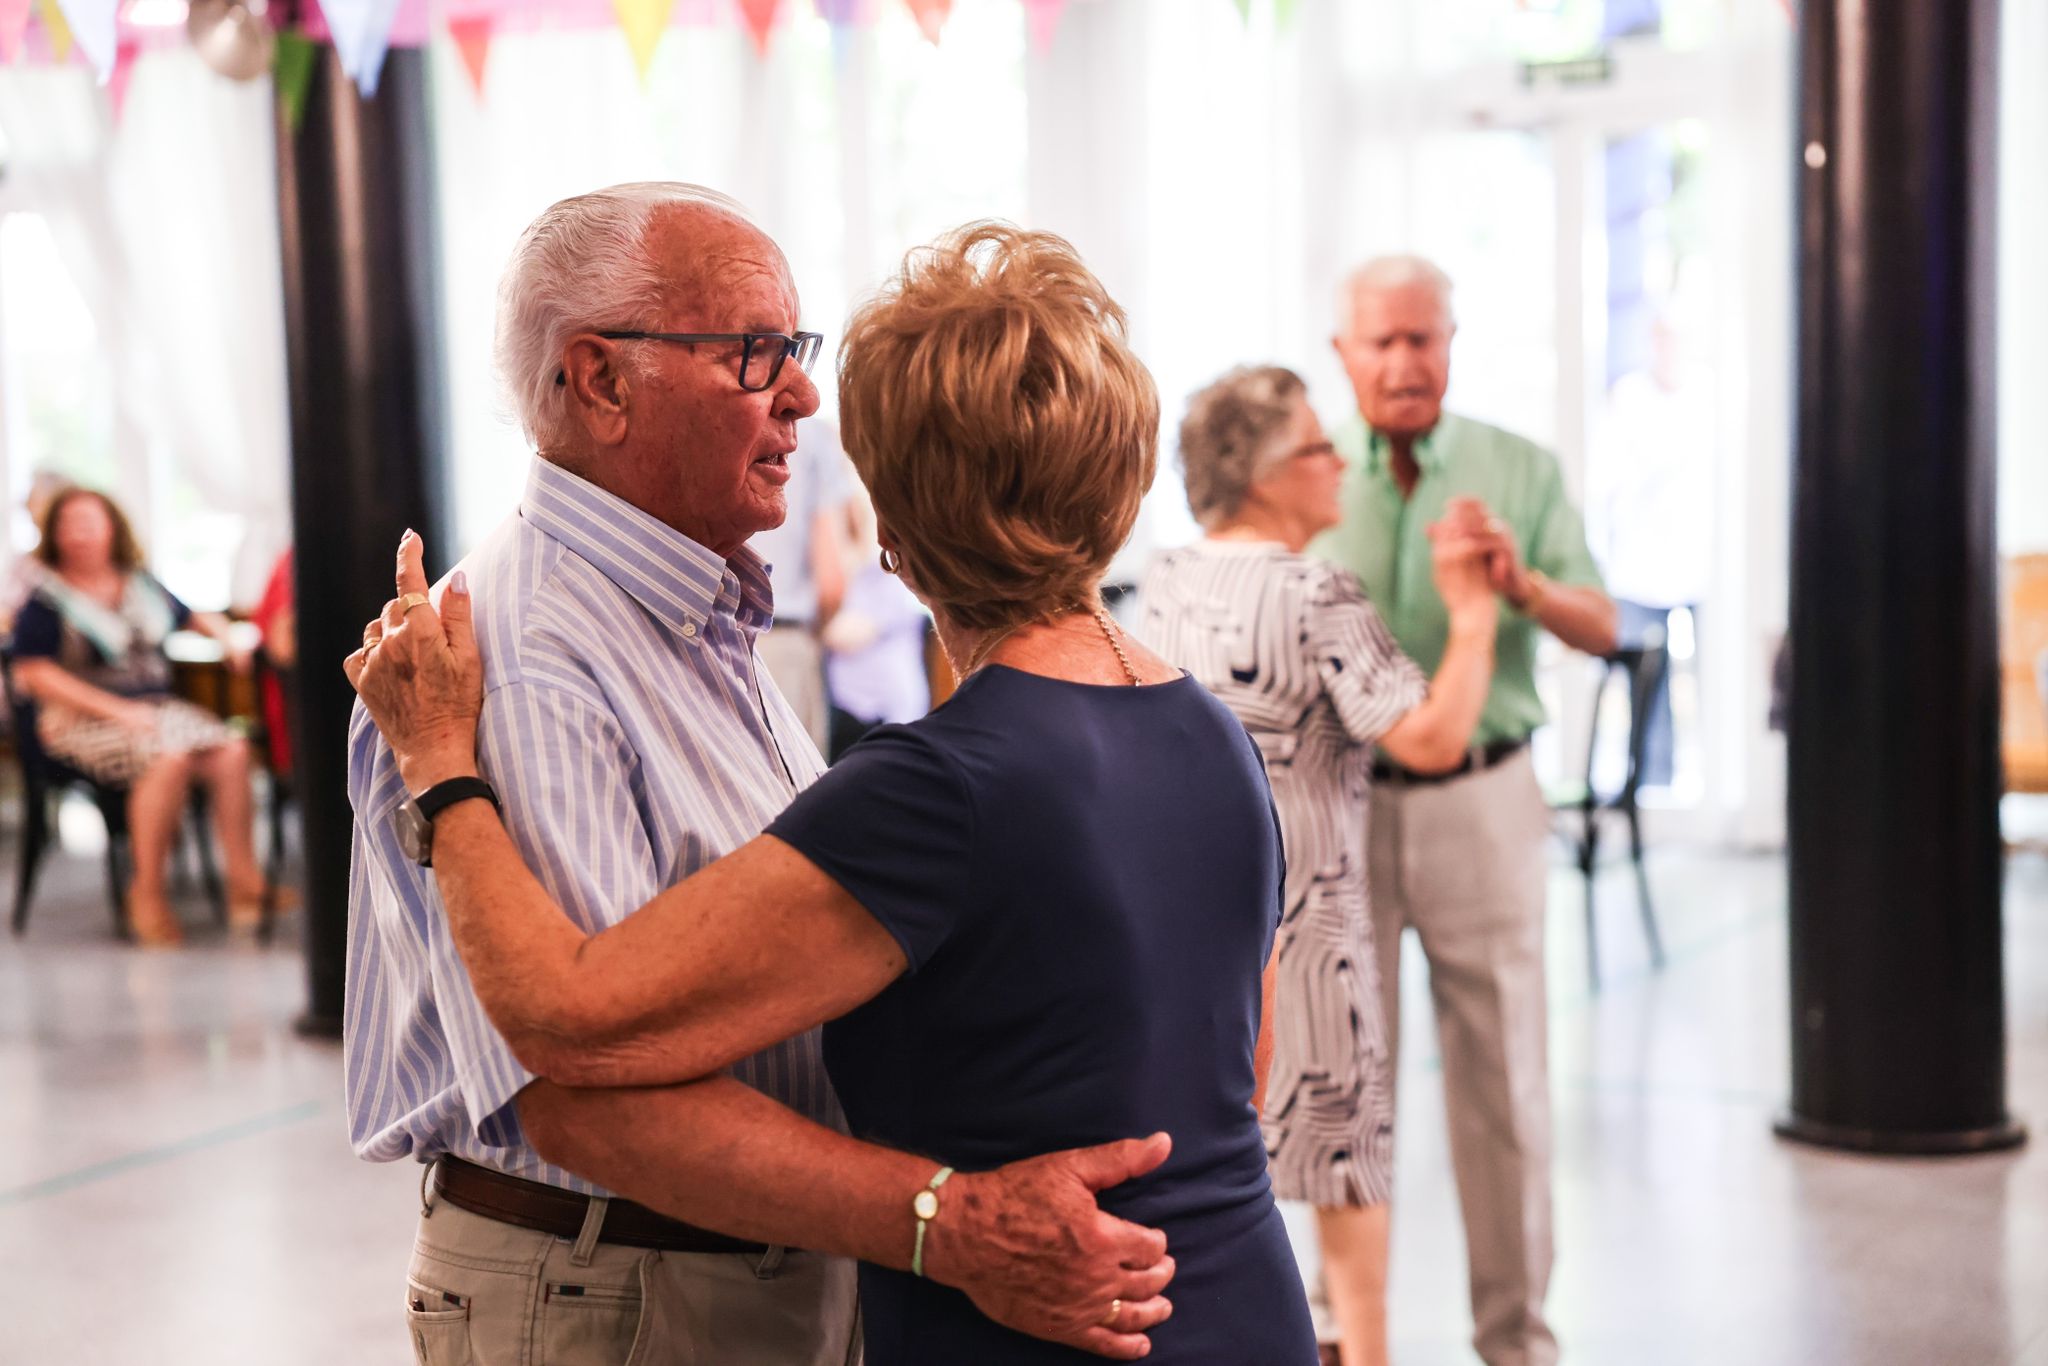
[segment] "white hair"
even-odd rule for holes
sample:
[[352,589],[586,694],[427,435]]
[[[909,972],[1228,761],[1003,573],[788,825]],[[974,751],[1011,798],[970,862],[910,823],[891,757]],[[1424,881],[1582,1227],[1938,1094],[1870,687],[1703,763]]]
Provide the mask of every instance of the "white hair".
[[645,327],[651,307],[675,281],[645,248],[645,236],[658,211],[670,206],[696,206],[755,226],[740,202],[714,190],[681,182],[641,182],[617,185],[560,201],[546,209],[522,234],[500,279],[494,347],[499,383],[527,438],[538,446],[556,437],[565,413],[566,391],[557,381],[563,349],[572,335],[589,329]]
[[1348,330],[1355,318],[1359,296],[1363,294],[1417,286],[1427,287],[1435,294],[1442,308],[1446,323],[1455,322],[1452,304],[1453,283],[1447,273],[1426,258],[1412,254],[1395,254],[1373,258],[1346,275],[1339,297],[1340,324]]

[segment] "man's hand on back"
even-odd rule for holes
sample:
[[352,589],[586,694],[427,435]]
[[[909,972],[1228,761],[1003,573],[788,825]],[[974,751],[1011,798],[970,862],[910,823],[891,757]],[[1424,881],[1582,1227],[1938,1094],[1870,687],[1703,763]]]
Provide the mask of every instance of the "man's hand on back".
[[927,1230],[924,1267],[929,1277],[962,1290],[985,1315],[1015,1330],[1119,1360],[1139,1359],[1151,1350],[1147,1331],[1171,1315],[1171,1303],[1161,1295],[1176,1270],[1163,1233],[1115,1218],[1097,1207],[1096,1193],[1150,1172],[1166,1160],[1172,1145],[1164,1133],[1147,1138],[1049,1154],[982,1173],[955,1175],[940,1191],[941,1210]]

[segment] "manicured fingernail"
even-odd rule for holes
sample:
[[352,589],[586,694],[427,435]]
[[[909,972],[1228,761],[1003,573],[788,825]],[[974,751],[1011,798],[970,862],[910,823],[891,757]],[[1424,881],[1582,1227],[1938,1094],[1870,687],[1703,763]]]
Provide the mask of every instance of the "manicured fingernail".
[[418,539],[418,533],[409,527],[404,532],[401,538],[401,543],[407,539]]
[[453,575],[450,581],[450,588],[456,593],[465,595],[468,593],[466,571],[457,570]]

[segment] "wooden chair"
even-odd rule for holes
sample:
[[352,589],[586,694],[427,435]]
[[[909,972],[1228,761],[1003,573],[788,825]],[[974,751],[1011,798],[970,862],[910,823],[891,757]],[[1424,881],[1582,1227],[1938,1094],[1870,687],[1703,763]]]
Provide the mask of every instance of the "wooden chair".
[[2048,794],[2048,699],[2043,696],[2041,671],[2044,654],[2048,654],[2048,553],[2008,557],[2002,566],[2001,645],[2002,751],[2007,792]]

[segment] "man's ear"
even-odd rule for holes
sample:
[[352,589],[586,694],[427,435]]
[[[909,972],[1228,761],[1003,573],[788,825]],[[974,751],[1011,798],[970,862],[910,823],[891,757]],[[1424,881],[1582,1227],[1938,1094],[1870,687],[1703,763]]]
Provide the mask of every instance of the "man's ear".
[[632,385],[621,363],[619,349],[606,340],[588,332],[572,338],[564,348],[558,382],[566,391],[565,403],[571,416],[601,445],[615,445],[624,440],[632,396]]

